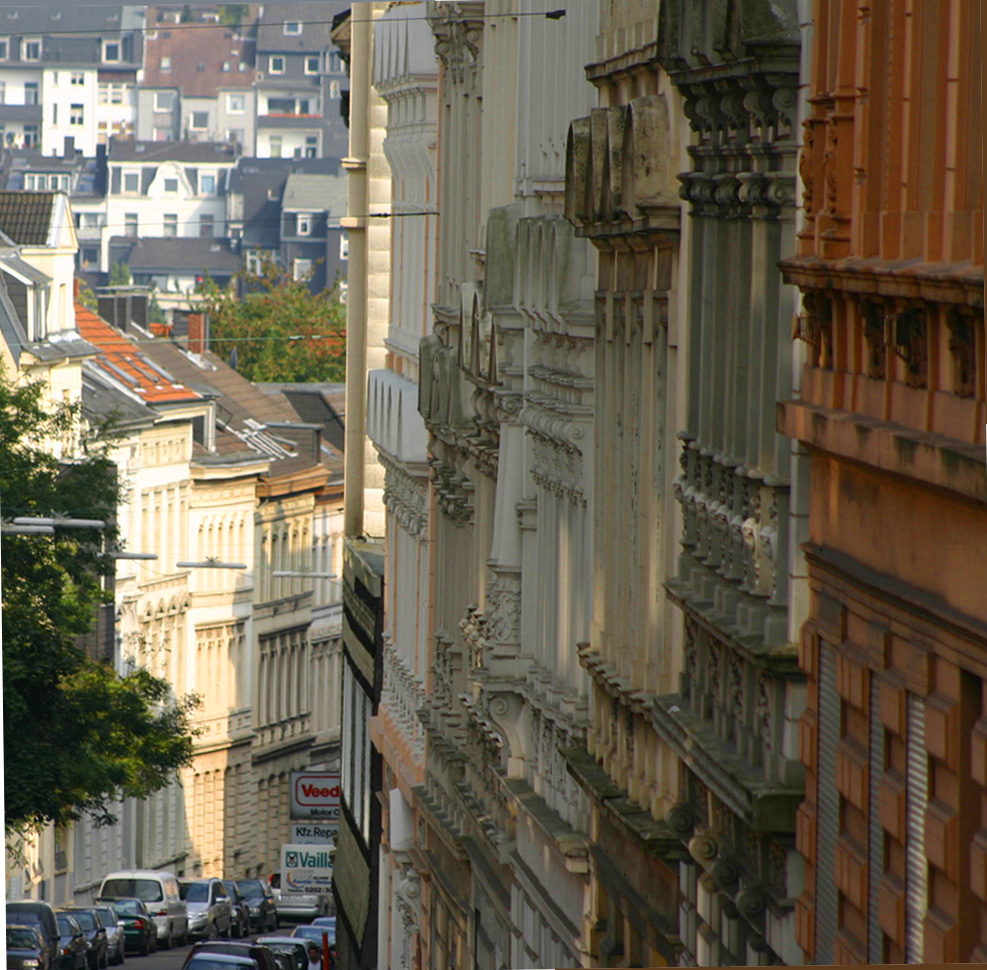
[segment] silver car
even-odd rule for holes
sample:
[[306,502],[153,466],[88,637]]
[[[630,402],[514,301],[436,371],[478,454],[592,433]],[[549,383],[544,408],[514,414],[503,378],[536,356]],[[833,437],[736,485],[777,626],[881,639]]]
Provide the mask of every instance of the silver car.
[[180,880],[179,885],[181,897],[187,905],[189,936],[210,939],[223,938],[228,939],[232,936],[233,913],[230,897],[219,878],[205,878],[194,880]]
[[118,965],[123,963],[125,958],[125,933],[124,928],[113,909],[108,906],[97,906],[93,907],[99,914],[107,933],[108,945],[108,957],[111,965]]
[[309,921],[318,917],[329,915],[332,911],[332,904],[328,894],[305,894],[282,891],[280,874],[276,873],[269,877],[270,885],[277,903],[278,915],[283,918],[302,921]]

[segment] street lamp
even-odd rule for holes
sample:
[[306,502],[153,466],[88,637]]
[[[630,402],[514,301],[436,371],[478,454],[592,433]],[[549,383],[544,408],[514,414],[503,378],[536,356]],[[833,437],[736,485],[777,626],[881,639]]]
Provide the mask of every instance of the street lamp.
[[18,526],[28,526],[91,529],[106,529],[106,522],[102,520],[69,518],[56,516],[50,517],[28,517],[22,516],[13,518],[12,523]]
[[273,570],[272,576],[278,578],[301,578],[324,579],[337,579],[339,574],[331,573],[305,571]]
[[176,563],[176,568],[215,568],[238,569],[247,569],[247,565],[242,563],[223,562],[217,557],[207,557],[202,561],[189,561]]

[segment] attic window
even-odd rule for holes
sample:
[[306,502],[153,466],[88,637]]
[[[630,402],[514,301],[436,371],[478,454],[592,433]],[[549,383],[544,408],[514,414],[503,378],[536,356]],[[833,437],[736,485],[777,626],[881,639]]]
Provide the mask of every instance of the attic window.
[[283,31],[285,35],[300,35],[302,32],[302,26],[301,22],[289,21],[284,23]]
[[172,65],[171,57],[167,55],[161,57],[160,68],[162,72],[170,72]]

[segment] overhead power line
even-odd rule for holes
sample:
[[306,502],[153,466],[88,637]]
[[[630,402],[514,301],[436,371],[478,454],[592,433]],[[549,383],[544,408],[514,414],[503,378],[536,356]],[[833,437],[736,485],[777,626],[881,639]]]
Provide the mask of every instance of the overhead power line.
[[[124,27],[101,26],[93,29],[44,29],[19,31],[9,22],[6,28],[8,34],[36,37],[69,36],[98,38],[108,34],[140,33],[144,34],[172,30],[214,30],[235,31],[245,26],[252,28],[276,27],[286,22],[299,23],[303,26],[333,25],[335,20],[292,20],[244,25],[225,24],[218,22],[199,22],[187,23],[161,22],[151,25]],[[520,11],[508,13],[482,14],[462,19],[489,21],[527,17],[536,17],[558,21],[568,13],[564,8],[550,11]],[[405,23],[411,21],[429,21],[434,18],[424,16],[414,16],[391,21],[375,19],[374,24]],[[1,8],[7,10],[32,9],[36,7],[21,6]],[[240,33],[241,40],[254,40]],[[426,0],[418,0],[418,5],[422,5]],[[455,13],[449,17],[455,18]]]

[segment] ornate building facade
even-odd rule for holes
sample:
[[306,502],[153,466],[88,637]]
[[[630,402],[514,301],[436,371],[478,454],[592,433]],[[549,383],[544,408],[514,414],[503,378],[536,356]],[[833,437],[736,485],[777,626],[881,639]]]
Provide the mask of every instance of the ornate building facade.
[[980,13],[976,6],[822,1],[814,4],[815,31],[802,160],[804,227],[783,268],[804,298],[796,334],[806,353],[799,396],[780,406],[779,427],[802,443],[810,455],[807,560],[811,592],[809,618],[802,631],[798,661],[809,683],[808,707],[800,723],[800,754],[806,769],[806,799],[798,814],[797,844],[806,861],[805,888],[798,901],[797,939],[808,960],[821,963],[983,962],[987,957],[987,690],[987,480],[984,475],[985,381]]

